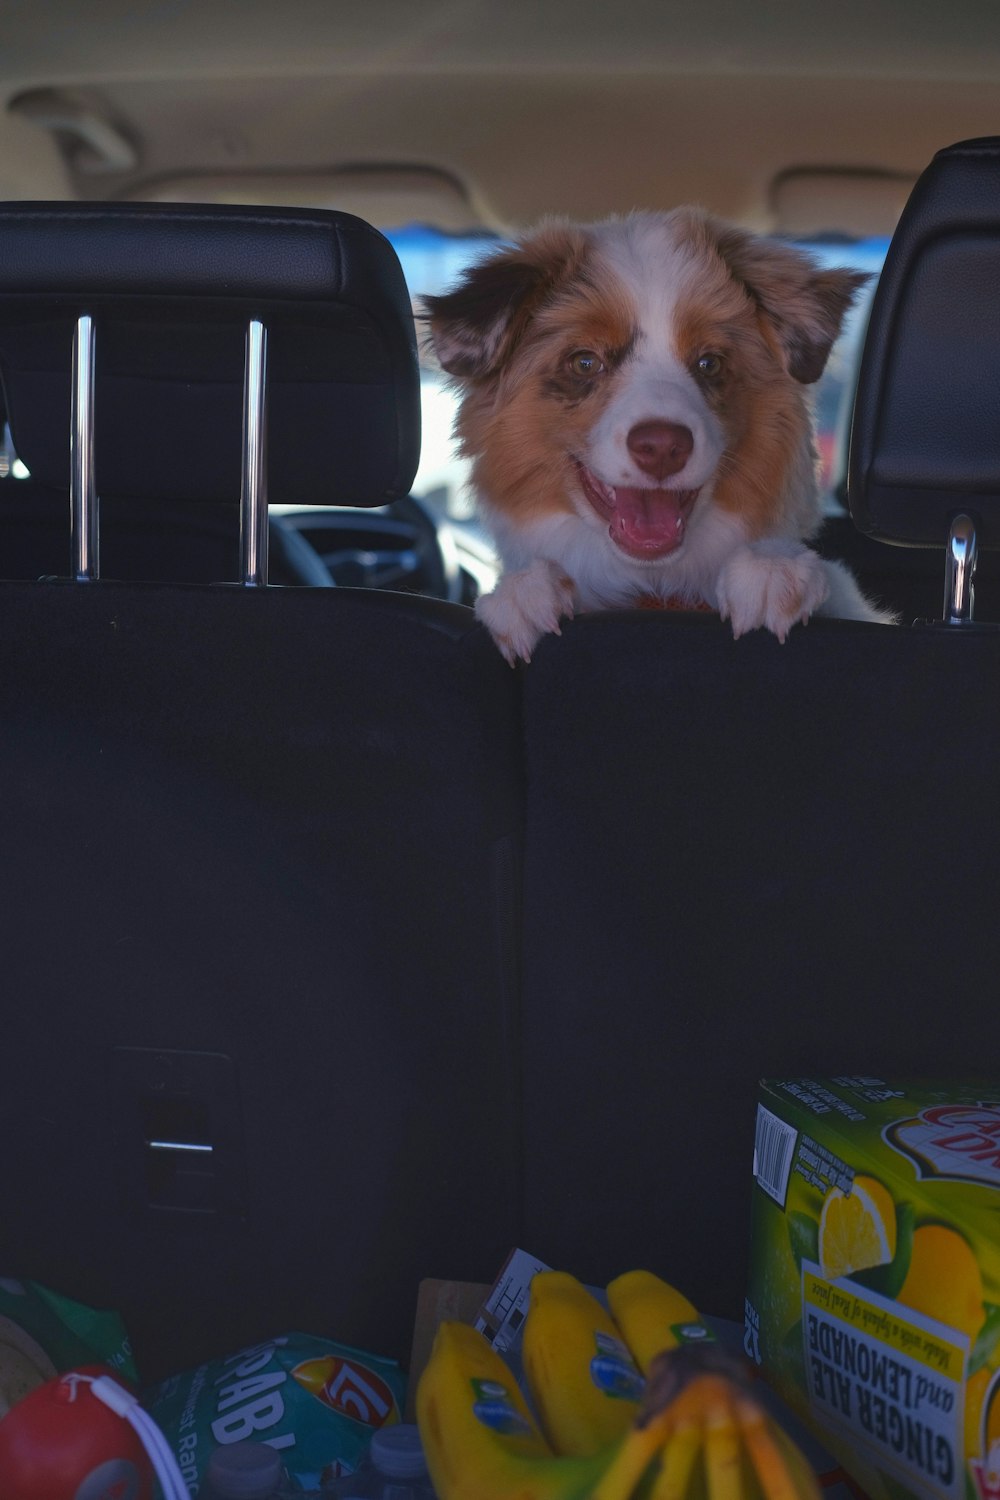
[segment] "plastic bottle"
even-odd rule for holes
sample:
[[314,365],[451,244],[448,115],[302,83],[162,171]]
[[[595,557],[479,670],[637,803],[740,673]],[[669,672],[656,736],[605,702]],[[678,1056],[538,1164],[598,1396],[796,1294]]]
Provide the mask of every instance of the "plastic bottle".
[[287,1478],[278,1452],[267,1444],[249,1441],[242,1441],[233,1444],[217,1447],[210,1456],[203,1483],[199,1491],[200,1500],[289,1500],[296,1493]]
[[322,1496],[331,1500],[434,1500],[434,1495],[416,1425],[397,1423],[377,1430],[372,1438],[367,1459],[354,1474],[339,1478],[331,1488],[323,1487]]

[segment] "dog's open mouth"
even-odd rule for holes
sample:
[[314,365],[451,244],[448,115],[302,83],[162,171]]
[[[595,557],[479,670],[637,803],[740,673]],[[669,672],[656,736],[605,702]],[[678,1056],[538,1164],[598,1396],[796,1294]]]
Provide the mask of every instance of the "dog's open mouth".
[[688,519],[700,489],[689,490],[611,486],[598,479],[581,461],[573,459],[584,494],[597,513],[609,523],[608,528],[612,541],[629,556],[640,559],[662,558],[677,550],[684,540]]

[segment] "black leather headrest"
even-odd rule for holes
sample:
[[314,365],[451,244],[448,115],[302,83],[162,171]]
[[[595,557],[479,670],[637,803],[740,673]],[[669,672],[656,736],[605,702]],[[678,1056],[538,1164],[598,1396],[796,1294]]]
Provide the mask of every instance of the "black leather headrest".
[[409,296],[394,249],[369,224],[343,213],[192,205],[0,203],[0,369],[15,448],[36,479],[63,489],[69,480],[70,366],[74,324],[81,313],[92,314],[96,331],[96,483],[101,495],[155,499],[236,500],[240,491],[244,333],[249,318],[260,318],[268,328],[268,490],[270,502],[373,505],[407,493],[417,466],[420,442],[419,381],[414,324]]
[[916,545],[946,544],[951,518],[964,511],[974,516],[980,546],[1000,546],[1000,137],[966,141],[939,152],[917,182],[895,232],[873,303],[858,383],[848,466],[848,504],[857,526],[874,537]]

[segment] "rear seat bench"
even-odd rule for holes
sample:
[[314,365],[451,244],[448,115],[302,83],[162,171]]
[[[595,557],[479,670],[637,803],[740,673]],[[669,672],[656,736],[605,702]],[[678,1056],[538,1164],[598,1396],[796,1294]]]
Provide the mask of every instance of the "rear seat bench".
[[[577,619],[513,674],[463,608],[356,591],[121,585],[0,585],[3,705],[5,1035],[10,1063],[0,1110],[6,1140],[0,1268],[124,1310],[149,1377],[295,1325],[405,1358],[420,1277],[490,1278],[513,1242],[594,1282],[643,1263],[681,1284],[707,1311],[739,1317],[744,1284],[755,1082],[760,1075],[817,1071],[935,1076],[991,1071],[996,1042],[998,775],[1000,633],[986,626],[890,628],[817,620],[781,645],[761,633],[736,642],[715,618],[641,613]],[[873,312],[852,448],[851,502],[869,531],[943,548],[956,511],[967,510],[990,545],[1000,481],[990,422],[948,409],[968,392],[946,361],[985,382],[1000,340],[950,343],[947,287],[996,261],[996,142],[939,157],[904,216]],[[392,477],[371,443],[352,458],[352,497],[363,504],[407,483],[416,456],[409,309],[380,242],[323,215],[255,217],[233,219],[232,285],[174,285],[172,294],[196,324],[204,295],[231,330],[256,315],[277,331],[313,302],[336,335],[340,314],[384,374],[349,397],[403,414]],[[0,214],[0,352],[9,394],[52,362],[18,355],[27,310],[66,329],[90,300],[95,261],[74,280],[64,238],[99,231],[121,265],[188,237],[220,253],[200,210],[70,215],[41,210],[29,261],[15,210]],[[107,423],[131,423],[135,351],[152,361],[153,333],[114,344],[122,362],[97,383],[99,484]],[[896,406],[935,381],[935,443],[906,447]],[[316,499],[334,485],[350,429],[295,460]],[[212,1144],[207,1172],[150,1142]],[[295,247],[248,290],[272,234]],[[179,367],[156,373],[158,401],[181,400]],[[64,262],[44,281],[46,237],[60,237]],[[298,413],[291,396],[271,413],[276,436]],[[231,399],[241,377],[227,356],[220,366]],[[109,271],[101,317],[119,317]],[[315,433],[318,392],[310,393],[302,423]],[[198,440],[210,448],[225,425],[219,415]],[[42,391],[53,430],[69,420]],[[331,408],[350,369],[326,380]],[[284,354],[295,388],[296,334]]]

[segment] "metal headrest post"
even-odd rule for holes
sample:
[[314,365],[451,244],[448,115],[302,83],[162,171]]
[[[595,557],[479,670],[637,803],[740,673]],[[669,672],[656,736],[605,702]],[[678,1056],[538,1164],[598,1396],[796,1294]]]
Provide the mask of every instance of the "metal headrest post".
[[247,326],[244,378],[242,468],[240,526],[240,581],[247,586],[267,586],[268,576],[267,424],[267,330],[261,321],[254,319]]
[[974,608],[974,579],[977,561],[977,535],[974,521],[967,514],[960,514],[952,520],[946,554],[943,619],[947,625],[972,624]]
[[71,570],[76,582],[91,582],[99,579],[99,503],[95,481],[94,443],[95,353],[95,330],[92,316],[84,314],[78,318],[73,337],[70,450]]

